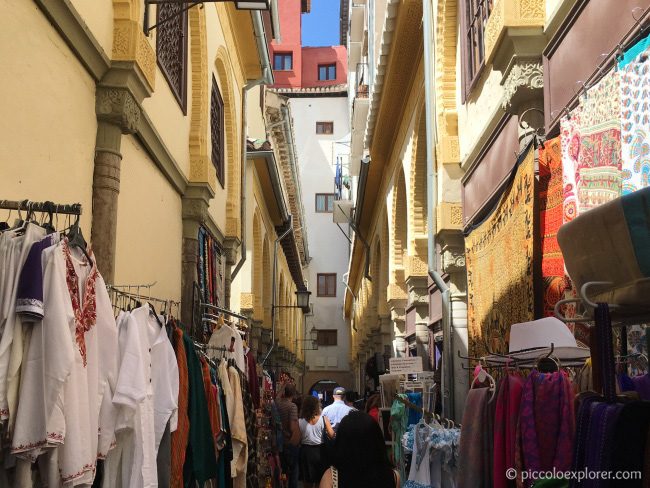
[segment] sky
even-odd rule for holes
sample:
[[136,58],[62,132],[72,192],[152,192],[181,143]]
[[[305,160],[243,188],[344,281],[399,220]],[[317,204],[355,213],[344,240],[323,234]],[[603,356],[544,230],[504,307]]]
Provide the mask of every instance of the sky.
[[322,46],[339,45],[340,41],[340,36],[339,32],[340,24],[340,0],[311,0],[311,13],[302,15],[302,46]]

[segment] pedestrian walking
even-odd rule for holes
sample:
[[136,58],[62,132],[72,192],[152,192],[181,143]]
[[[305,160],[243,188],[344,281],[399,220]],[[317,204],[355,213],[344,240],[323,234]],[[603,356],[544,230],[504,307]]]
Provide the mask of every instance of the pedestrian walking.
[[348,414],[340,423],[334,444],[332,463],[330,468],[326,470],[319,484],[319,488],[396,488],[400,486],[399,474],[393,468],[389,460],[384,439],[379,425],[371,416],[364,412],[355,411]]
[[334,402],[323,410],[323,414],[330,422],[335,432],[336,432],[339,424],[343,418],[355,409],[345,403],[346,390],[342,387],[338,386],[333,391]]
[[379,423],[379,417],[380,413],[379,408],[381,400],[379,393],[375,393],[368,398],[366,402],[365,410],[375,421]]
[[297,394],[294,386],[290,384],[286,384],[283,390],[276,399],[276,404],[280,417],[282,425],[283,441],[283,446],[281,460],[283,472],[287,474],[288,482],[288,488],[297,488],[299,477],[299,453],[301,436],[298,421],[298,412],[296,404],[293,401]]
[[327,418],[322,415],[320,401],[314,397],[308,396],[303,399],[301,414],[299,424],[301,435],[300,466],[300,478],[303,482],[303,488],[313,488],[317,486],[322,476],[328,465],[326,443],[327,438],[334,438],[335,434],[330,422]]

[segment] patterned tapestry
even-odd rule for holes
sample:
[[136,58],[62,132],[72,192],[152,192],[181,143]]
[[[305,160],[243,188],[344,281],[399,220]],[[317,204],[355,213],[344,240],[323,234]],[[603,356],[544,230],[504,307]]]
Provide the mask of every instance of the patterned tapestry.
[[578,158],[578,170],[576,174],[579,209],[578,214],[619,197],[621,193],[621,116],[620,74],[617,70],[611,70],[594,86],[589,89],[580,101],[580,146]]
[[466,261],[468,277],[468,327],[470,356],[487,356],[487,350],[506,352],[510,326],[515,323],[534,320],[533,250],[534,232],[534,151],[532,146],[519,167],[513,182],[503,195],[496,211],[466,237]]
[[[650,47],[644,48],[639,54],[621,68],[621,120],[622,170],[622,194],[627,194],[650,185]],[[639,43],[647,46],[647,42],[644,40]]]
[[563,222],[563,179],[562,156],[560,140],[559,136],[551,140],[547,140],[539,150],[539,191],[540,213],[540,228],[542,247],[543,309],[544,317],[554,316],[554,305],[563,298],[568,284],[568,279],[565,275],[564,260],[557,239],[557,233]]

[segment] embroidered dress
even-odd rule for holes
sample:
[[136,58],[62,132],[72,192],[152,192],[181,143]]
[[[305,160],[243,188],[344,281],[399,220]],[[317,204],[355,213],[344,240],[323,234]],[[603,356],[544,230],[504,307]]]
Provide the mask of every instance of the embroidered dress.
[[637,54],[621,68],[621,111],[622,179],[622,194],[628,194],[650,185],[650,47],[648,43],[650,37],[641,41],[628,51]]
[[[431,435],[431,427],[419,421],[415,426],[413,434],[413,453],[408,481],[404,484],[404,488],[432,488],[431,469],[431,452],[429,439]],[[440,488],[439,480],[435,487]],[[438,470],[438,478],[440,472]]]

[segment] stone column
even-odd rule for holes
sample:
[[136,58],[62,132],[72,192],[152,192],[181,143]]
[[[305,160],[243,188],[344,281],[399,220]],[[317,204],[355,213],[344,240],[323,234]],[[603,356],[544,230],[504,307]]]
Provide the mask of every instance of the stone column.
[[113,283],[115,274],[115,257],[118,199],[120,186],[121,146],[121,135],[136,133],[141,114],[140,106],[128,89],[98,86],[96,93],[96,112],[98,123],[94,165],[92,206],[93,216],[91,230],[91,240],[99,269],[107,283]]
[[415,307],[416,316],[415,321],[416,344],[417,348],[417,355],[423,358],[423,366],[425,370],[429,370],[429,364],[428,360],[429,354],[429,340],[428,317],[429,310],[428,297],[428,283],[427,276],[421,276],[415,275],[408,277],[406,281],[408,289],[409,303],[408,308]]

